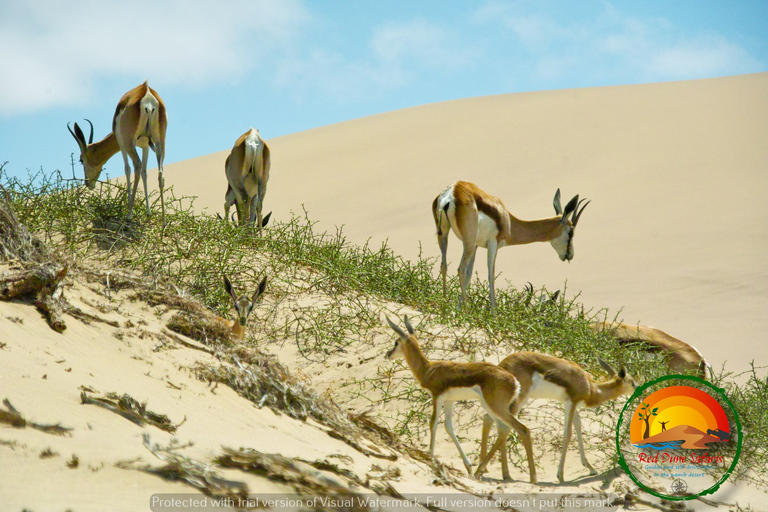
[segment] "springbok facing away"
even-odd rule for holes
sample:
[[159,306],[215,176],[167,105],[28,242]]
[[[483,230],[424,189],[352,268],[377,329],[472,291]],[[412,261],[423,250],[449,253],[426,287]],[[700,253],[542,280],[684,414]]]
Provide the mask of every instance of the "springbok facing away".
[[496,253],[499,247],[549,241],[555,249],[562,261],[571,261],[574,255],[573,240],[575,227],[588,201],[582,206],[577,194],[562,210],[560,199],[560,189],[556,192],[553,203],[557,216],[550,218],[531,221],[524,221],[516,218],[507,210],[500,199],[483,191],[472,182],[459,181],[446,188],[433,202],[432,207],[442,259],[441,270],[444,297],[446,293],[446,280],[447,264],[446,257],[448,238],[451,228],[463,244],[463,252],[458,271],[461,288],[460,308],[466,297],[466,291],[471,279],[477,246],[487,248],[489,291],[491,307],[495,306],[494,282]]
[[389,360],[404,358],[421,387],[428,391],[432,397],[432,413],[430,423],[430,456],[434,457],[435,441],[440,412],[445,408],[445,429],[458,449],[468,474],[472,474],[471,465],[454,432],[452,423],[454,402],[458,400],[479,400],[488,415],[494,419],[507,434],[512,428],[516,430],[525,444],[529,466],[531,483],[536,483],[536,473],[532,453],[529,429],[510,412],[510,407],[517,397],[520,390],[520,385],[514,376],[497,366],[486,362],[477,362],[429,361],[422,353],[407,315],[404,319],[408,335],[387,317],[388,324],[399,336],[393,348],[387,352],[385,357]]
[[[74,131],[68,126],[69,131],[77,141],[81,154],[80,159],[84,167],[86,187],[93,189],[107,160],[121,150],[124,159],[127,189],[127,219],[132,219],[134,202],[140,178],[144,181],[145,198],[147,213],[150,212],[148,196],[147,169],[148,151],[149,147],[155,152],[158,165],[158,176],[162,213],[162,222],[165,226],[165,213],[163,193],[164,186],[163,165],[167,121],[166,108],[159,95],[145,82],[124,94],[116,108],[112,124],[112,132],[99,142],[93,143],[93,124],[87,120],[90,126],[90,135],[87,143],[83,133],[76,122]],[[129,157],[133,164],[134,170],[134,183],[131,189],[131,169]],[[137,146],[142,148],[142,157],[140,160],[136,150]]]
[[235,203],[239,225],[256,222],[259,229],[267,224],[271,213],[262,219],[262,208],[269,178],[270,164],[270,150],[256,129],[251,128],[238,138],[225,162],[225,171],[228,183],[228,187],[225,196],[225,220],[229,217],[229,208]]
[[237,317],[235,321],[226,321],[230,326],[235,339],[240,340],[244,340],[246,323],[248,317],[257,301],[263,293],[265,289],[267,280],[266,276],[262,279],[256,291],[249,297],[245,294],[238,296],[235,291],[228,277],[224,275],[224,282],[226,291],[232,299],[236,311]]
[[[499,367],[515,376],[521,387],[516,401],[511,407],[511,413],[516,416],[528,400],[538,398],[555,399],[563,404],[565,413],[563,445],[557,475],[558,480],[562,483],[564,479],[564,466],[567,450],[571,437],[571,424],[575,425],[576,434],[582,464],[593,474],[597,474],[586,458],[583,445],[580,416],[577,409],[584,407],[594,407],[625,394],[632,394],[637,384],[622,365],[618,373],[603,360],[599,359],[600,366],[611,376],[609,380],[601,382],[594,381],[587,372],[575,363],[546,354],[531,352],[517,352],[507,357],[499,363]],[[506,445],[507,433],[500,427],[500,436],[490,451],[486,454],[488,436],[494,420],[486,414],[484,421],[482,433],[480,462],[476,476],[484,472],[487,465],[496,450],[501,449],[502,472],[505,479],[509,479]],[[531,449],[526,444],[526,453]]]
[[684,372],[694,371],[702,380],[707,378],[707,368],[711,368],[702,355],[696,348],[656,328],[638,325],[630,325],[622,323],[598,322],[589,325],[596,332],[605,331],[609,332],[614,331],[616,338],[621,345],[639,349],[649,353],[662,352],[671,371]]

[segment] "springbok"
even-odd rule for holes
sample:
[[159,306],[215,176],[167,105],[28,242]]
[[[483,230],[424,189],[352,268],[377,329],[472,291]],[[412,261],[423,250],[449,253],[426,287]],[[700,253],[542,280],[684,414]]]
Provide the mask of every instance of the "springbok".
[[[158,165],[158,176],[162,213],[162,224],[165,225],[165,213],[163,193],[164,185],[163,164],[167,123],[166,107],[157,92],[148,86],[148,81],[125,93],[116,108],[112,124],[112,132],[99,142],[93,143],[93,124],[88,120],[90,127],[90,135],[87,143],[81,128],[75,122],[74,131],[67,125],[68,129],[77,142],[81,153],[80,160],[84,166],[85,182],[89,189],[94,189],[104,164],[120,150],[124,160],[127,188],[127,220],[132,218],[134,201],[140,179],[143,178],[147,213],[150,213],[148,194],[147,171],[148,149],[151,148],[155,153]],[[129,157],[133,164],[134,170],[134,183],[131,189],[131,168]],[[137,146],[142,148],[142,157],[140,160],[136,150]]]
[[622,323],[598,322],[589,325],[596,332],[604,331],[614,334],[617,340],[621,345],[644,351],[650,354],[661,353],[666,360],[670,370],[678,372],[688,372],[695,371],[700,378],[707,379],[707,368],[711,368],[698,350],[694,347],[656,328],[638,325],[630,325]]
[[224,279],[225,289],[233,301],[237,317],[235,321],[225,321],[231,329],[233,338],[237,340],[243,340],[245,335],[246,321],[254,306],[265,290],[267,280],[266,276],[262,279],[258,287],[250,298],[245,294],[238,296],[228,278],[225,274]]
[[[564,465],[568,446],[571,438],[572,423],[575,427],[582,464],[593,474],[597,474],[586,458],[583,445],[580,416],[577,410],[583,407],[594,407],[623,395],[632,393],[637,385],[622,365],[618,373],[605,361],[598,359],[601,366],[610,376],[610,380],[597,382],[576,363],[549,355],[535,352],[517,352],[502,360],[498,366],[513,375],[520,384],[520,392],[510,411],[515,417],[528,400],[538,398],[555,399],[563,404],[565,413],[563,442],[557,476],[561,484],[564,480]],[[509,431],[499,428],[500,436],[489,452],[486,452],[489,433],[494,419],[486,414],[483,425],[480,460],[476,475],[482,474],[496,451],[501,448],[502,475],[506,479],[510,479],[507,464],[506,441]],[[526,452],[530,453],[529,440],[522,439],[526,446]]]
[[228,187],[225,196],[225,219],[229,218],[229,210],[232,205],[236,205],[238,223],[242,225],[256,221],[257,228],[265,227],[272,212],[262,219],[262,208],[269,178],[270,164],[270,150],[256,129],[251,128],[238,138],[225,162],[225,171],[228,183]]
[[452,421],[453,417],[453,403],[458,400],[479,400],[488,415],[496,420],[497,424],[508,433],[512,429],[516,430],[525,444],[529,465],[531,482],[536,483],[536,473],[532,453],[529,429],[516,418],[510,411],[511,406],[518,396],[521,386],[514,376],[497,366],[486,362],[429,361],[420,349],[414,330],[406,315],[404,320],[408,335],[387,317],[388,324],[399,336],[393,348],[386,353],[385,357],[389,360],[404,358],[417,381],[432,396],[432,413],[430,423],[430,456],[434,457],[435,442],[440,413],[445,408],[445,428],[458,450],[468,473],[472,475],[471,465],[454,432]]
[[562,261],[571,261],[574,255],[573,240],[575,227],[588,201],[582,205],[577,194],[562,210],[560,199],[560,189],[556,192],[553,203],[557,216],[550,218],[531,221],[524,221],[516,218],[507,210],[500,199],[483,191],[472,182],[458,181],[447,188],[433,200],[432,208],[442,257],[441,270],[444,297],[446,293],[447,251],[448,238],[451,228],[463,244],[463,252],[458,271],[461,289],[460,308],[466,297],[466,291],[471,279],[477,246],[487,248],[489,291],[491,307],[495,306],[494,280],[495,276],[495,260],[498,249],[505,246],[550,241]]

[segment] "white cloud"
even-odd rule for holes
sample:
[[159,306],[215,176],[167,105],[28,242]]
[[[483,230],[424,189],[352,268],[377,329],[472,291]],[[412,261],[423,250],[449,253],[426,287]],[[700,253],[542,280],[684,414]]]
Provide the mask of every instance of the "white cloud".
[[691,78],[743,73],[759,70],[760,66],[759,62],[752,58],[745,49],[719,36],[706,36],[684,41],[679,44],[656,48],[651,54],[645,65],[646,72],[650,79],[661,77]]
[[310,52],[297,54],[278,63],[277,82],[278,86],[290,88],[296,98],[303,99],[321,93],[326,100],[346,102],[368,98],[410,85],[427,76],[463,68],[471,63],[476,51],[462,43],[462,39],[446,27],[421,20],[413,20],[400,23],[388,23],[374,28],[369,36],[367,50],[358,59],[351,59],[340,53],[321,48],[315,48]]
[[491,2],[477,10],[471,20],[483,26],[500,28],[512,42],[508,50],[518,68],[529,72],[539,81],[553,80],[569,74],[581,77],[597,76],[632,77],[638,81],[662,81],[706,77],[762,71],[766,63],[759,63],[745,48],[721,35],[697,33],[676,25],[666,18],[628,16],[607,2],[599,11],[584,10],[583,17],[576,18],[560,16],[547,3],[523,2],[510,3]]
[[34,2],[5,2],[0,20],[0,66],[3,70],[3,78],[0,82],[0,116],[45,108],[50,105],[78,103],[90,95],[98,80],[117,75],[138,75],[155,83],[200,85],[228,79],[236,79],[261,62],[272,57],[271,53],[289,45],[309,16],[299,1],[280,1],[221,0],[214,2],[199,0],[158,2],[143,0],[126,3],[115,0],[58,2],[41,0]]

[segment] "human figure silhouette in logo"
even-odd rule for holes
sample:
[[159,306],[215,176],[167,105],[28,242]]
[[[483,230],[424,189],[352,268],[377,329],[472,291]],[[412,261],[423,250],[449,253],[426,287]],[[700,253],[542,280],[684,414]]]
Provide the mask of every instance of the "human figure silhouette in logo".
[[668,421],[664,422],[658,422],[660,423],[662,428],[661,432],[667,431],[666,430],[666,424],[670,422]]

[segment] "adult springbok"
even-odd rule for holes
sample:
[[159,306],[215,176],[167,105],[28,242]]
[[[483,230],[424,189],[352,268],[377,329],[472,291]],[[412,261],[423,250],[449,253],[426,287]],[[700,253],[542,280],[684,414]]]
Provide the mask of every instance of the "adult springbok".
[[[517,352],[500,361],[499,366],[516,378],[520,385],[520,392],[510,411],[515,417],[529,400],[537,398],[553,399],[562,403],[565,411],[564,436],[557,477],[560,482],[564,482],[564,465],[568,446],[571,438],[572,423],[575,427],[582,464],[593,474],[597,474],[586,458],[582,439],[581,422],[578,409],[585,407],[594,407],[623,395],[632,393],[636,387],[635,381],[622,365],[618,373],[605,361],[598,359],[601,366],[610,376],[609,380],[597,382],[576,363],[545,354],[532,352]],[[486,453],[488,438],[495,417],[485,416],[482,433],[480,463],[477,469],[476,476],[484,472],[491,458],[497,450],[501,449],[502,474],[505,479],[509,479],[506,444],[509,431],[501,428],[499,438],[488,453]],[[523,439],[527,453],[530,453],[530,440]]]
[[453,417],[453,403],[458,400],[479,400],[486,413],[491,417],[508,433],[512,429],[516,430],[525,444],[529,466],[531,483],[536,483],[536,475],[531,446],[529,429],[510,412],[511,406],[518,396],[521,386],[514,376],[498,366],[485,362],[429,361],[420,349],[414,330],[406,315],[404,321],[408,332],[407,334],[387,317],[387,322],[399,337],[392,349],[387,352],[385,357],[389,360],[404,358],[420,386],[429,392],[432,398],[432,413],[430,423],[430,456],[434,457],[435,442],[440,413],[445,408],[445,429],[458,449],[468,474],[472,474],[471,465],[454,432],[452,421]]
[[[163,164],[167,123],[166,107],[157,92],[148,86],[148,81],[145,82],[124,94],[116,108],[112,124],[112,132],[100,141],[93,143],[93,124],[88,120],[90,127],[90,134],[87,144],[84,134],[76,122],[73,130],[67,125],[68,129],[77,142],[81,153],[80,160],[84,166],[85,182],[89,189],[94,189],[104,164],[120,150],[124,160],[127,189],[127,220],[132,218],[134,201],[140,179],[143,179],[147,214],[150,212],[148,196],[147,169],[148,151],[150,147],[155,153],[158,165],[158,176],[162,213],[162,223],[165,224]],[[134,169],[134,183],[131,189],[131,168],[129,157]],[[142,156],[140,160],[135,147],[142,147]]]
[[247,319],[257,301],[262,295],[265,289],[267,280],[266,275],[261,281],[255,292],[250,297],[245,294],[238,296],[226,274],[224,278],[225,289],[233,301],[236,312],[236,321],[230,321],[224,320],[232,332],[232,336],[237,340],[244,340]]
[[270,164],[270,150],[256,129],[251,128],[238,138],[225,163],[225,171],[228,183],[228,187],[225,196],[225,219],[228,219],[230,207],[235,203],[238,217],[238,223],[242,225],[256,221],[257,228],[265,227],[272,212],[262,219],[262,208],[269,178]]
[[554,198],[555,217],[530,221],[518,220],[505,207],[502,200],[485,192],[471,182],[459,181],[446,188],[433,202],[432,207],[442,259],[441,270],[444,297],[446,293],[447,251],[448,238],[451,228],[463,244],[463,252],[458,271],[461,289],[460,308],[466,297],[466,291],[471,279],[477,246],[487,248],[489,291],[491,307],[495,306],[494,280],[496,255],[499,248],[507,246],[550,241],[562,261],[571,261],[574,255],[573,240],[575,227],[589,200],[582,205],[577,194],[562,210],[559,188]]
[[589,326],[597,332],[605,331],[613,333],[620,344],[629,348],[642,350],[650,354],[661,353],[666,360],[670,370],[683,373],[694,371],[702,380],[707,378],[707,368],[711,369],[701,353],[694,347],[656,328],[638,325],[630,325],[622,323],[598,322]]

